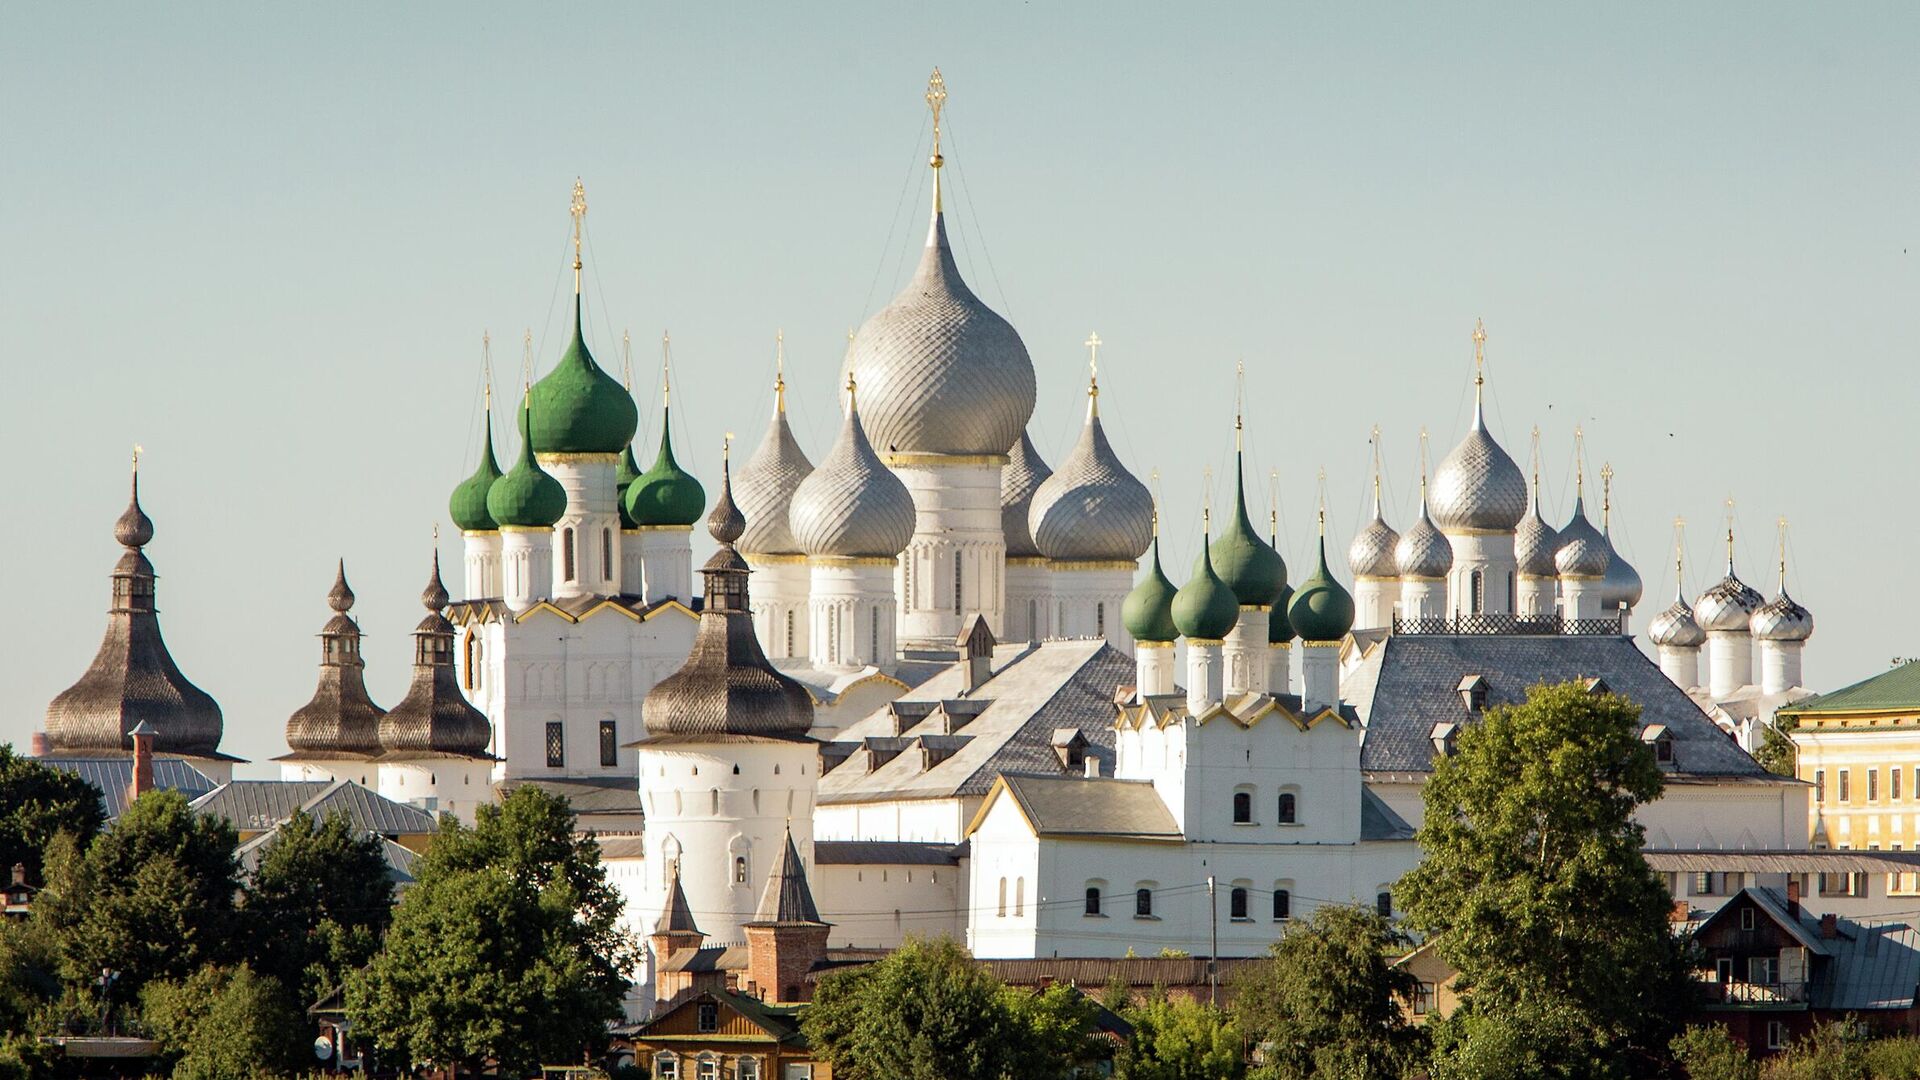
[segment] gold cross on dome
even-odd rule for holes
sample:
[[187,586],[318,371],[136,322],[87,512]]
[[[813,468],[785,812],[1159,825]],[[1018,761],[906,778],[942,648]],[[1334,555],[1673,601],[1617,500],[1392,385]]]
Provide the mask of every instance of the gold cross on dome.
[[573,267],[575,274],[576,295],[580,294],[580,275],[582,267],[582,260],[581,256],[583,223],[587,208],[583,182],[577,177],[572,192],[570,211],[573,218],[573,244],[575,257]]
[[1484,363],[1484,345],[1487,338],[1483,320],[1477,318],[1472,337],[1475,347],[1476,384],[1482,383],[1483,379],[1482,371]]
[[1090,372],[1097,381],[1098,368],[1097,359],[1098,348],[1103,343],[1096,333],[1092,333],[1083,343],[1090,351]]
[[932,112],[933,132],[933,161],[936,166],[940,163],[940,154],[941,116],[947,97],[947,93],[942,75],[936,65],[933,70],[924,96]]

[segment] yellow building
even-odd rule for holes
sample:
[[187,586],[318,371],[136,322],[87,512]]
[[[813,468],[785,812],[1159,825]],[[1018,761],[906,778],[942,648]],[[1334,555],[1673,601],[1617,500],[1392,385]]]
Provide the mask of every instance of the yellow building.
[[[1832,692],[1809,698],[1780,710],[1778,718],[1789,731],[1797,752],[1797,776],[1814,786],[1809,809],[1809,835],[1813,847],[1855,850],[1920,851],[1920,662],[1908,661],[1876,676]],[[1889,875],[1887,891],[1895,895],[1920,895],[1920,874]],[[1822,880],[1821,891],[1848,895],[1865,881]]]

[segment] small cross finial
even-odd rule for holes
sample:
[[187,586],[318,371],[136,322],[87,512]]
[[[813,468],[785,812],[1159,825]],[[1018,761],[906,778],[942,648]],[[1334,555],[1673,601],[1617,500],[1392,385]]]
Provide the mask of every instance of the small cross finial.
[[577,297],[581,291],[582,251],[583,223],[587,208],[583,182],[577,177],[572,190],[572,199],[570,209],[573,220],[573,233],[575,289]]
[[1235,411],[1235,437],[1236,453],[1243,449],[1244,380],[1245,369],[1243,357],[1236,360]]
[[927,86],[925,98],[932,112],[933,128],[933,150],[930,165],[936,169],[941,167],[943,161],[940,151],[941,127],[941,117],[947,97],[947,93],[942,75],[937,66],[933,70]]
[[735,437],[733,431],[728,431],[723,433],[723,464],[730,460],[730,451],[731,443]]
[[1203,531],[1210,535],[1210,512],[1211,506],[1212,472],[1211,466],[1205,466],[1203,470]]
[[131,459],[131,464],[132,472],[137,475],[140,457],[144,451],[141,444],[135,443],[132,448]]
[[1102,343],[1096,332],[1091,334],[1083,343],[1089,350],[1089,365],[1090,377],[1088,393],[1089,399],[1089,417],[1098,416],[1098,349]]
[[524,332],[523,339],[523,390],[530,390],[531,380],[531,375],[533,368],[533,342],[531,329],[527,328]]
[[1484,348],[1487,337],[1483,320],[1477,318],[1472,337],[1475,347],[1475,357],[1476,371],[1475,380],[1477,386],[1483,382]]
[[786,405],[785,400],[784,365],[784,329],[776,329],[776,411],[784,414]]
[[623,371],[623,386],[630,394],[632,387],[632,341],[630,329],[625,329],[622,337]]
[[1780,590],[1784,595],[1785,589],[1786,559],[1786,551],[1788,528],[1788,519],[1784,516],[1780,516],[1777,521],[1779,554],[1779,570]]
[[1675,558],[1677,592],[1683,595],[1685,590],[1679,581],[1684,569],[1684,535],[1685,521],[1683,517],[1675,516],[1674,523]]
[[1577,425],[1574,433],[1576,457],[1576,500],[1580,499],[1584,493],[1584,435],[1583,428]]
[[1725,501],[1726,515],[1726,539],[1728,568],[1731,575],[1734,561],[1734,520],[1735,500],[1730,494]]
[[670,407],[670,397],[671,343],[670,332],[663,330],[662,339],[662,381],[663,407]]
[[1317,472],[1318,491],[1317,502],[1317,525],[1319,537],[1324,541],[1325,533],[1326,507],[1326,471],[1324,466],[1320,466]]
[[1600,473],[1603,489],[1603,530],[1610,529],[1610,493],[1611,483],[1614,473],[1610,463],[1603,463]]
[[483,347],[483,409],[490,413],[491,403],[492,375],[490,353],[490,331],[483,329],[482,343]]

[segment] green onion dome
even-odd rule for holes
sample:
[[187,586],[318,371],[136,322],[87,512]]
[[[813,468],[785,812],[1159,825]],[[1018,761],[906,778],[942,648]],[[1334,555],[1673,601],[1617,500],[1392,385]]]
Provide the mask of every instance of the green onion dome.
[[534,448],[537,453],[617,453],[632,441],[638,428],[638,410],[628,391],[595,362],[583,339],[580,299],[577,293],[573,339],[553,370],[533,385],[528,406],[533,411],[538,440]]
[[498,524],[488,510],[488,496],[493,485],[502,475],[497,463],[491,439],[491,415],[490,406],[484,412],[484,431],[480,462],[475,472],[455,488],[449,504],[452,521],[464,532],[481,532],[496,531]]
[[[1246,504],[1240,454],[1236,453],[1236,508],[1232,519],[1220,538],[1211,544],[1211,557],[1216,573],[1233,591],[1240,606],[1273,605],[1286,581],[1286,567],[1278,552],[1257,534],[1249,518]],[[1196,562],[1195,573],[1199,573],[1200,567]]]
[[519,414],[521,437],[519,456],[511,470],[492,484],[486,498],[486,510],[499,527],[534,528],[551,528],[564,514],[568,505],[564,486],[540,467],[534,455],[534,444],[530,431],[532,411],[523,406]]
[[630,517],[626,503],[626,494],[631,485],[641,474],[630,443],[621,454],[616,473],[616,503],[623,529],[632,529],[638,527]]
[[1293,628],[1305,642],[1338,641],[1351,630],[1355,612],[1354,603],[1350,593],[1336,581],[1327,566],[1324,534],[1319,543],[1318,563],[1314,571],[1298,588],[1289,603],[1288,618]]
[[1297,635],[1292,624],[1287,610],[1296,590],[1289,584],[1283,584],[1281,595],[1274,605],[1269,617],[1269,644],[1276,645],[1290,643]]
[[705,508],[704,489],[698,480],[679,466],[673,454],[670,436],[670,408],[663,409],[661,440],[658,455],[652,466],[628,486],[623,501],[626,519],[634,522],[636,527],[661,526],[691,526],[700,519]]
[[1123,603],[1122,619],[1127,631],[1137,642],[1170,643],[1180,635],[1171,613],[1177,590],[1162,570],[1157,535],[1152,542],[1152,559],[1150,572],[1129,592]]
[[1171,614],[1178,631],[1188,639],[1208,641],[1219,641],[1232,631],[1238,621],[1240,605],[1235,593],[1216,573],[1210,552],[1211,537],[1203,539],[1203,548],[1196,573],[1176,593],[1171,606]]

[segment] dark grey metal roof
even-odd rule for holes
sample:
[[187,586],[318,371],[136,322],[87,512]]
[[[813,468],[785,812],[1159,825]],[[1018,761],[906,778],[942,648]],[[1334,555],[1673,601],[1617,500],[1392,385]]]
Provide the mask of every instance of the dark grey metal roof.
[[1647,849],[1643,853],[1648,866],[1658,872],[1727,872],[1795,874],[1808,873],[1920,873],[1920,851],[1907,852],[1824,849],[1756,849],[1740,850],[1710,849]]
[[[130,756],[114,757],[50,757],[37,759],[43,764],[80,777],[100,791],[103,807],[109,821],[116,818],[126,809],[132,777],[132,760]],[[153,761],[155,789],[178,791],[191,802],[217,787],[217,783],[182,759],[157,757]]]
[[335,814],[344,814],[358,831],[389,836],[430,834],[437,828],[434,816],[418,808],[391,800],[353,781],[301,781],[243,780],[226,783],[192,801],[195,811],[224,818],[241,831],[270,830],[290,819],[296,811],[303,811],[320,822]]
[[958,865],[968,845],[914,842],[868,841],[835,841],[815,840],[814,845],[814,865]]
[[[411,885],[415,879],[413,871],[420,855],[384,836],[376,836],[390,881],[396,888]],[[238,862],[244,871],[251,873],[257,870],[263,853],[279,838],[280,832],[277,826],[272,830],[261,834],[241,845],[236,851]]]
[[[1803,908],[1791,912],[1784,895],[1773,888],[1747,887],[1741,893],[1814,954],[1829,957],[1811,987],[1812,1008],[1836,1011],[1907,1009],[1914,1007],[1920,986],[1920,932],[1903,922],[1867,923],[1836,917],[1833,937],[1824,936],[1820,920]],[[1731,901],[1695,927],[1696,936],[1737,905]]]
[[531,786],[549,794],[566,799],[575,814],[641,814],[643,810],[636,779],[630,776],[588,776],[553,778],[510,778],[495,784],[497,791],[503,796],[520,786]]
[[1363,784],[1361,792],[1361,840],[1411,840],[1416,830],[1369,788]]
[[1360,766],[1367,772],[1430,772],[1433,764],[1432,725],[1474,721],[1457,690],[1463,676],[1479,675],[1488,682],[1487,706],[1521,704],[1530,686],[1582,678],[1602,678],[1610,689],[1642,706],[1644,724],[1664,724],[1673,737],[1675,772],[1685,775],[1766,779],[1771,776],[1710,720],[1681,688],[1675,686],[1628,637],[1591,635],[1392,635],[1364,658],[1342,687],[1366,723]]
[[785,925],[823,925],[806,877],[805,870],[789,830],[784,845],[769,875],[768,881],[754,916],[754,923]]
[[1107,778],[1082,778],[1005,775],[1006,789],[1040,836],[1182,840],[1184,836],[1166,804],[1150,782]]

